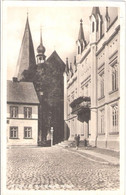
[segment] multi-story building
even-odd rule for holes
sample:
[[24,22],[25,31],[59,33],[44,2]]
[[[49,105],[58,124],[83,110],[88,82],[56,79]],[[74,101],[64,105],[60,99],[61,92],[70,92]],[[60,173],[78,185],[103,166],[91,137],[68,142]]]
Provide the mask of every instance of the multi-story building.
[[7,145],[37,145],[38,143],[38,107],[39,103],[37,95],[33,85],[33,83],[27,82],[18,82],[15,77],[13,81],[7,81]]
[[101,15],[99,7],[94,7],[91,14],[90,19],[90,35],[89,42],[85,41],[82,19],[80,22],[80,27],[78,39],[76,42],[77,53],[73,64],[69,64],[67,57],[66,66],[66,74],[64,74],[64,98],[65,102],[64,105],[65,131],[65,139],[73,140],[76,133],[80,135],[81,140],[87,139],[90,145],[99,147],[112,149],[115,150],[119,150],[119,112],[120,94],[119,90],[120,80],[120,23],[118,14],[112,22],[107,7],[105,17]]

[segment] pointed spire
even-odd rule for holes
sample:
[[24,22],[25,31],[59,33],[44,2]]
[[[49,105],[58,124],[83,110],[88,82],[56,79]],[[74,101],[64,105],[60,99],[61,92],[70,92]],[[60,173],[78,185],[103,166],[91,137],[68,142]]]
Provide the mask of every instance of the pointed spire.
[[40,44],[37,49],[38,55],[36,56],[37,58],[37,64],[43,63],[45,60],[46,56],[44,54],[46,50],[44,46],[43,47],[42,34],[42,29],[40,26]]
[[67,59],[66,57],[66,64],[65,71],[67,74],[68,76],[69,70],[68,57]]
[[110,25],[110,19],[108,11],[108,7],[106,7],[105,22],[105,31],[107,32]]
[[44,46],[43,47],[42,34],[42,28],[40,28],[40,44],[37,49],[37,52],[43,54],[44,54],[46,50]]
[[81,18],[80,23],[80,28],[78,38],[78,40],[82,41],[81,40],[85,41],[83,27],[83,20]]
[[86,42],[84,35],[83,26],[83,21],[81,18],[80,23],[80,27],[78,37],[79,44],[80,50],[79,54],[81,52],[82,54],[82,52],[86,46],[87,45]]
[[16,69],[15,77],[17,77],[19,81],[24,77],[23,73],[25,70],[29,70],[30,68],[35,67],[36,64],[34,50],[33,43],[30,29],[28,17],[28,13],[27,12],[27,17],[26,22],[24,34],[21,46],[19,55],[17,64]]
[[75,73],[77,71],[77,67],[76,60],[76,56],[74,56],[74,61],[75,69]]
[[42,27],[40,27],[40,44],[44,45],[43,44],[42,39]]
[[73,76],[73,72],[72,63],[70,63],[70,67],[71,77]]
[[105,17],[108,22],[110,22],[110,19],[108,11],[108,7],[106,7],[106,12]]

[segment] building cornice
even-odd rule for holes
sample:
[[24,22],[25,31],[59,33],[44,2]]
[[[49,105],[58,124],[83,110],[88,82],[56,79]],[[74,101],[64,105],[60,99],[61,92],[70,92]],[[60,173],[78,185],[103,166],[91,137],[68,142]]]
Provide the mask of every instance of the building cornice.
[[81,83],[81,87],[84,83],[86,83],[91,79],[91,75],[90,75],[84,79]]
[[76,77],[72,79],[72,81],[68,84],[67,89],[77,80],[77,75]]
[[26,105],[35,105],[37,106],[41,103],[27,103],[15,102],[8,102],[7,100],[7,104],[13,104]]
[[24,120],[22,121],[27,120],[39,120],[35,118],[13,118],[7,117],[7,120]]
[[91,49],[89,48],[82,58],[77,64],[78,64],[82,63],[88,54],[90,53]]
[[120,25],[118,25],[115,29],[114,33],[109,37],[109,39],[104,42],[101,47],[96,53],[96,57],[105,47],[114,37],[118,32],[120,29]]
[[106,102],[103,104],[99,106],[92,107],[89,109],[97,109],[106,105],[110,104],[119,100],[121,98],[119,97],[115,99],[108,102]]

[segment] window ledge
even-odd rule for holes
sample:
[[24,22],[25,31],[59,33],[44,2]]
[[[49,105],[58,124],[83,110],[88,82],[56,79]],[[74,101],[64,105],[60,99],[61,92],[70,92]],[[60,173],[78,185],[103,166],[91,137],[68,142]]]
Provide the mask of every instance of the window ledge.
[[109,96],[110,95],[115,92],[118,91],[118,88],[114,90],[109,92]]
[[118,135],[120,133],[118,132],[109,132],[109,135]]
[[34,139],[32,138],[22,138],[25,139]]
[[9,139],[18,139],[20,138],[15,138],[9,137]]
[[10,119],[18,119],[18,117],[10,117]]
[[101,96],[103,97],[98,98],[98,101],[103,100],[101,99],[105,98],[105,96]]
[[99,137],[101,135],[105,135],[105,133],[98,133]]

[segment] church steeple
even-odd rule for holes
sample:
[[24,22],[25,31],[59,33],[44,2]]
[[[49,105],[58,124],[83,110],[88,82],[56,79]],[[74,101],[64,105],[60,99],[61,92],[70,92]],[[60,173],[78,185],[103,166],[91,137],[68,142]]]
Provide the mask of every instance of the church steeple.
[[69,73],[69,69],[68,58],[66,58],[66,62],[65,71],[68,76]]
[[80,27],[78,37],[77,43],[78,49],[78,53],[77,51],[78,54],[82,53],[82,52],[84,49],[86,45],[86,41],[84,36],[83,25],[83,21],[81,18],[80,23]]
[[27,15],[27,18],[25,28],[24,34],[21,46],[19,55],[16,69],[15,77],[17,77],[19,81],[23,79],[24,77],[24,71],[28,70],[34,67],[35,67],[36,64],[34,50],[33,43],[30,29],[28,17],[28,13]]
[[44,54],[46,50],[44,46],[43,47],[42,36],[42,29],[40,29],[40,44],[37,49],[38,55],[36,56],[37,58],[37,64],[43,63],[45,60],[46,56]]

